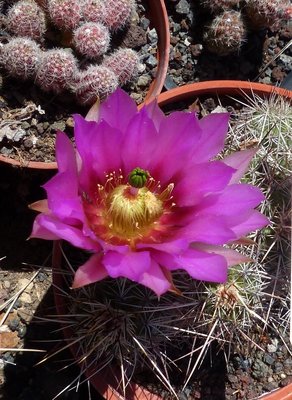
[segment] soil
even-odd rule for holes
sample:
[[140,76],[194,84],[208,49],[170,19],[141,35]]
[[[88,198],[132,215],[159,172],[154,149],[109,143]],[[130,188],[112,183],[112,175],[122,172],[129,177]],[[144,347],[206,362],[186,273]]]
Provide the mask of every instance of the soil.
[[[49,315],[51,320],[55,313],[51,282],[51,265],[52,243],[35,239],[27,241],[35,215],[27,205],[45,196],[41,187],[53,173],[19,169],[0,164],[0,213],[1,217],[0,240],[0,348],[36,349],[44,350],[50,354],[64,344],[58,324],[45,321]],[[171,38],[170,62],[165,90],[187,83],[215,79],[246,79],[279,85],[291,70],[292,50],[288,48],[282,55],[275,57],[288,43],[291,37],[291,25],[284,24],[275,31],[251,32],[248,41],[239,54],[221,58],[205,51],[199,27],[200,16],[193,2],[185,0],[186,12],[178,11],[179,0],[169,0],[167,6],[170,20]],[[72,137],[73,130],[72,113],[86,114],[86,109],[77,106],[70,94],[59,97],[47,96],[31,83],[22,83],[8,78],[2,70],[3,84],[0,93],[0,154],[21,160],[25,164],[28,160],[45,161],[54,161],[55,130],[64,130]],[[212,362],[212,367],[206,362],[199,371],[195,382],[183,393],[178,389],[179,399],[228,400],[251,400],[259,395],[292,382],[292,359],[290,354],[288,332],[281,339],[274,333],[270,333],[264,338],[259,336],[258,341],[262,343],[264,352],[254,348],[247,354],[234,353],[227,366],[221,353]],[[0,352],[0,400],[51,400],[79,374],[77,366],[61,369],[72,360],[71,352],[64,352],[40,365],[34,366],[48,353],[9,351]],[[145,67],[136,83],[127,88],[138,103],[142,102],[156,67],[155,57],[149,59],[149,50],[155,53],[155,32],[149,32],[147,18],[140,17],[140,27],[148,34],[147,40],[140,30],[130,33],[132,43],[143,38],[140,44],[141,57],[145,60]],[[89,385],[81,385],[78,391],[66,391],[58,398],[74,400],[102,399]],[[0,41],[6,41],[7,31],[0,28]],[[158,387],[158,392],[168,399],[164,389]],[[7,119],[12,123],[2,125]],[[13,302],[13,296],[20,291]],[[7,305],[1,309],[1,304]]]

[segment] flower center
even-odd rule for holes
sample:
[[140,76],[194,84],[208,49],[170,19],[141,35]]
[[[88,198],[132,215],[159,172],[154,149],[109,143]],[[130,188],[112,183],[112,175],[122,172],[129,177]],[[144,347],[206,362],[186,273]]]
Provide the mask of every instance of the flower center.
[[83,197],[83,202],[84,208],[90,227],[97,236],[108,242],[115,244],[120,243],[128,244],[134,248],[137,241],[147,238],[149,240],[156,240],[156,236],[162,234],[163,229],[161,220],[170,210],[174,203],[171,203],[172,196],[171,195],[174,185],[170,184],[162,191],[160,183],[155,181],[148,172],[139,168],[135,168],[128,176],[128,180],[125,179],[121,172],[117,174],[113,172],[107,175],[107,179],[104,185],[97,184],[97,191],[93,199],[89,199],[85,194]]
[[147,188],[143,187],[133,192],[131,185],[119,185],[109,195],[107,198],[104,218],[107,223],[112,234],[120,238],[129,240],[138,237],[142,237],[148,232],[163,213],[163,202]]

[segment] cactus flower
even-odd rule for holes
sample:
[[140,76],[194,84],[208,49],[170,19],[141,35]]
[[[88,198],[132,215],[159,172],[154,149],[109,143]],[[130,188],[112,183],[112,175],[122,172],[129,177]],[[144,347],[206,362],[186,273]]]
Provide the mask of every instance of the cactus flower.
[[[81,287],[109,276],[113,278],[124,277],[150,288],[159,296],[169,290],[175,290],[171,277],[172,270],[184,270],[195,279],[216,282],[226,282],[228,266],[247,261],[246,257],[227,246],[253,230],[267,225],[267,218],[254,208],[265,198],[260,190],[248,184],[238,183],[256,150],[250,149],[235,153],[222,160],[213,159],[223,148],[228,126],[228,113],[211,114],[199,120],[193,112],[174,112],[166,117],[154,101],[138,111],[134,102],[126,93],[118,89],[101,105],[94,119],[91,111],[85,119],[79,115],[75,115],[75,133],[76,151],[64,132],[59,132],[56,141],[56,157],[58,165],[58,173],[44,185],[48,198],[42,202],[42,212],[35,219],[31,237],[53,240],[63,239],[80,248],[92,253],[91,257],[77,269],[72,288]],[[41,208],[39,204],[33,208]]]

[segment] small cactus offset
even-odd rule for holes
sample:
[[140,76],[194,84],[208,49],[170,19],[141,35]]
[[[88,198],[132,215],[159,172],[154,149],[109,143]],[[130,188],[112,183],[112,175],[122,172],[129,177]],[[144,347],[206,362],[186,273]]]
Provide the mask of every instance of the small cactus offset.
[[86,70],[79,72],[76,78],[74,86],[74,91],[76,94],[78,100],[81,104],[88,105],[93,104],[97,98],[104,99],[118,87],[118,79],[112,70],[103,66],[91,65]]
[[250,26],[255,29],[269,28],[280,23],[281,21],[289,19],[289,9],[291,11],[291,4],[290,0],[245,0],[245,6],[244,10],[249,21]]
[[80,54],[92,59],[96,59],[106,53],[109,47],[110,41],[110,34],[108,28],[102,24],[97,22],[87,22],[78,27],[74,32],[73,39],[74,45]]
[[87,22],[102,22],[104,21],[105,11],[106,10],[105,3],[103,0],[83,0],[81,3],[83,19]]
[[69,88],[73,81],[77,73],[78,68],[77,65],[77,61],[73,54],[70,50],[57,49],[53,49],[45,52],[42,57],[37,71],[35,82],[39,85],[42,90],[50,92],[51,91],[57,94],[65,90],[63,89]]
[[42,54],[42,52],[39,46],[36,42],[32,40],[27,38],[20,38],[13,38],[5,45],[3,47],[1,59],[1,63],[6,66],[7,71],[11,76],[25,80],[34,77],[38,68]]
[[140,62],[138,54],[134,51],[130,49],[120,49],[111,55],[106,58],[103,64],[106,67],[110,69],[114,72],[118,79],[120,84],[124,84],[130,81],[138,74],[139,62]]
[[215,1],[209,0],[201,0],[201,4],[205,7],[209,9],[212,13],[216,13],[221,11],[224,10],[228,10],[233,8],[234,7],[238,7],[239,5],[240,0],[213,0]]
[[135,5],[134,0],[107,0],[105,3],[105,7],[104,22],[111,30],[116,31],[123,28],[127,24],[134,9]]
[[43,39],[46,29],[46,23],[45,14],[43,10],[39,7],[37,3],[32,0],[21,0],[13,5],[10,9],[7,16],[7,25],[9,29],[14,35],[22,37],[28,37],[37,41]]
[[59,29],[68,31],[73,29],[78,26],[81,20],[82,16],[81,9],[81,5],[79,0],[48,0],[48,10],[51,21],[56,25]]
[[246,31],[242,17],[241,13],[237,11],[232,10],[228,10],[219,15],[215,17],[211,24],[208,28],[204,36],[204,41],[207,47],[210,51],[222,56],[239,51],[246,38]]

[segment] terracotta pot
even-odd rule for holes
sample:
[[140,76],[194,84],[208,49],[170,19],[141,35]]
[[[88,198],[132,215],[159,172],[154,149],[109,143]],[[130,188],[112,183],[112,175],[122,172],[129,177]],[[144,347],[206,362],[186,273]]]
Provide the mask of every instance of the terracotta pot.
[[[216,94],[238,96],[244,93],[250,95],[252,92],[263,97],[274,92],[284,96],[292,100],[292,91],[289,91],[268,85],[242,81],[207,81],[183,86],[163,93],[157,97],[158,103],[161,106],[187,100],[195,100],[199,95]],[[90,379],[91,384],[105,399],[110,400],[163,400],[158,396],[153,394],[136,384],[129,385],[127,390],[126,397],[122,396],[116,388],[115,390],[117,379],[113,375],[113,371],[102,372],[97,374],[89,368],[86,374]],[[56,242],[54,246],[53,259],[53,282],[56,287],[64,288],[63,274],[54,272],[62,267],[62,255],[60,249],[60,242]],[[260,398],[266,400],[292,400],[292,383],[286,387],[275,391]],[[57,311],[59,315],[67,314],[63,295],[56,288],[54,291]],[[70,329],[64,327],[64,335],[67,340],[71,337]],[[70,346],[74,357],[77,353],[77,346]],[[119,376],[119,371],[114,371],[117,376]]]
[[[170,37],[169,22],[164,0],[147,0],[149,8],[147,17],[150,19],[150,28],[155,28],[157,32],[158,36],[157,56],[158,62],[156,76],[150,85],[145,101],[149,102],[150,101],[159,95],[163,87],[167,71],[169,58],[170,46]],[[36,169],[57,169],[57,165],[56,162],[42,162],[34,161],[22,162],[0,154],[0,162],[4,162],[15,166]]]

